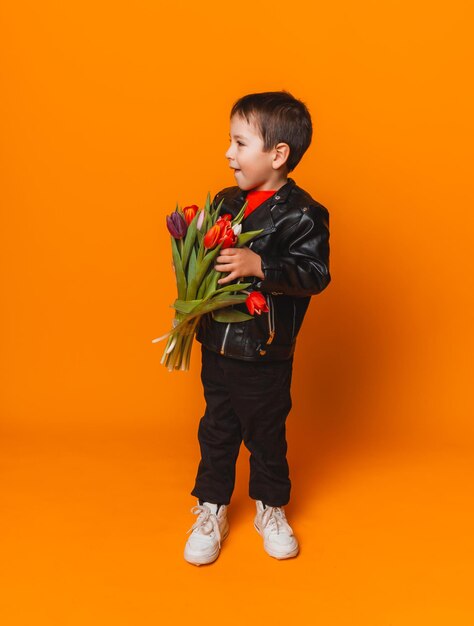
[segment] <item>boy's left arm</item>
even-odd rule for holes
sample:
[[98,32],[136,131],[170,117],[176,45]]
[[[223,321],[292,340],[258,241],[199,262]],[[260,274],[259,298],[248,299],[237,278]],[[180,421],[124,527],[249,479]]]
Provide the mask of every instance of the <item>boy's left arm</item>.
[[286,246],[288,253],[285,257],[269,253],[259,253],[262,271],[264,278],[254,283],[254,287],[265,293],[271,293],[275,295],[287,295],[299,297],[316,295],[326,288],[331,280],[329,269],[329,212],[324,207],[320,208],[309,206],[302,209],[302,214],[298,223],[291,227]]

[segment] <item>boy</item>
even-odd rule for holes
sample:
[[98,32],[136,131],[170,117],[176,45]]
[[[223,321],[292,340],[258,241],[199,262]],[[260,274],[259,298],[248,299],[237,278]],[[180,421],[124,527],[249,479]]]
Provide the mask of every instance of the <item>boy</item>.
[[[214,207],[223,199],[220,214],[230,214],[235,217],[247,199],[248,203],[242,223],[242,232],[263,229],[246,247],[222,249],[214,264],[217,271],[229,273],[218,280],[221,286],[234,282],[252,282],[248,292],[256,292],[254,319],[241,322],[223,323],[215,321],[209,313],[201,319],[196,338],[201,343],[202,361],[201,376],[207,408],[198,429],[201,458],[192,494],[198,499],[191,511],[198,515],[185,546],[184,558],[195,565],[213,562],[218,557],[222,543],[229,531],[227,508],[235,485],[235,465],[242,440],[250,452],[250,473],[249,494],[256,502],[255,528],[262,537],[266,552],[279,560],[296,556],[300,547],[282,508],[289,502],[291,484],[286,456],[285,422],[292,405],[290,389],[296,339],[312,295],[320,293],[330,282],[329,263],[329,212],[287,176],[296,166],[311,143],[312,133],[311,117],[305,105],[286,91],[249,94],[234,102],[230,117],[230,145],[226,154],[238,185],[222,189],[213,200]],[[249,313],[245,304],[234,305],[234,309]]]

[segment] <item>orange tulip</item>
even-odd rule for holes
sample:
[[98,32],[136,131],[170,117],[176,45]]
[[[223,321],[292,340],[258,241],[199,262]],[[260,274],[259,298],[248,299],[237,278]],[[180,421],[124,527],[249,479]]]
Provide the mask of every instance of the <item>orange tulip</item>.
[[183,211],[186,222],[188,226],[190,225],[196,214],[199,209],[200,208],[196,205],[190,205],[188,206],[183,208]]
[[216,224],[209,229],[205,235],[203,240],[203,244],[206,249],[210,249],[215,247],[218,243],[221,237],[221,229],[220,225],[216,223]]

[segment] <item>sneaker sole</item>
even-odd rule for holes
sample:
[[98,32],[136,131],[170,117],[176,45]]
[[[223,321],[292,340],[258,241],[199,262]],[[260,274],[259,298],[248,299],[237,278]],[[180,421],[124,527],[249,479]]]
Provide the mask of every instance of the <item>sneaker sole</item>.
[[[264,544],[264,548],[267,553],[274,558],[279,559],[277,560],[282,560],[294,557],[299,553],[299,546],[297,545],[295,549],[288,553],[284,554],[278,553],[279,552],[274,552],[270,549]],[[263,538],[263,535],[258,527],[254,521],[254,526],[259,535]]]
[[[187,554],[185,549],[184,555],[184,559],[188,562],[194,565],[198,566],[212,563],[219,557],[220,549],[218,546],[216,552],[211,555],[200,557]],[[221,544],[226,539],[229,534],[230,528],[228,523],[224,530],[223,534],[221,538]]]

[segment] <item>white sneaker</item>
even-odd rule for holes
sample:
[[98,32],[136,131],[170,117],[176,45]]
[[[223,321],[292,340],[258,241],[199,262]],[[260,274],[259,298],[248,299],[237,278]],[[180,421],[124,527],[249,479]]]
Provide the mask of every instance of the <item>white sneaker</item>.
[[227,505],[221,504],[217,513],[217,504],[213,503],[205,502],[200,506],[198,498],[197,500],[198,504],[191,508],[191,512],[199,516],[193,525],[187,532],[193,531],[187,541],[184,551],[184,556],[185,560],[193,564],[198,565],[210,563],[216,560],[219,554],[221,547],[221,543],[227,536],[229,532],[229,525],[227,519]]
[[261,500],[256,500],[257,513],[254,521],[254,525],[257,531],[264,539],[264,550],[271,556],[278,559],[284,559],[296,556],[299,550],[298,542],[291,527],[288,523],[286,517],[283,507],[279,507],[265,506]]

